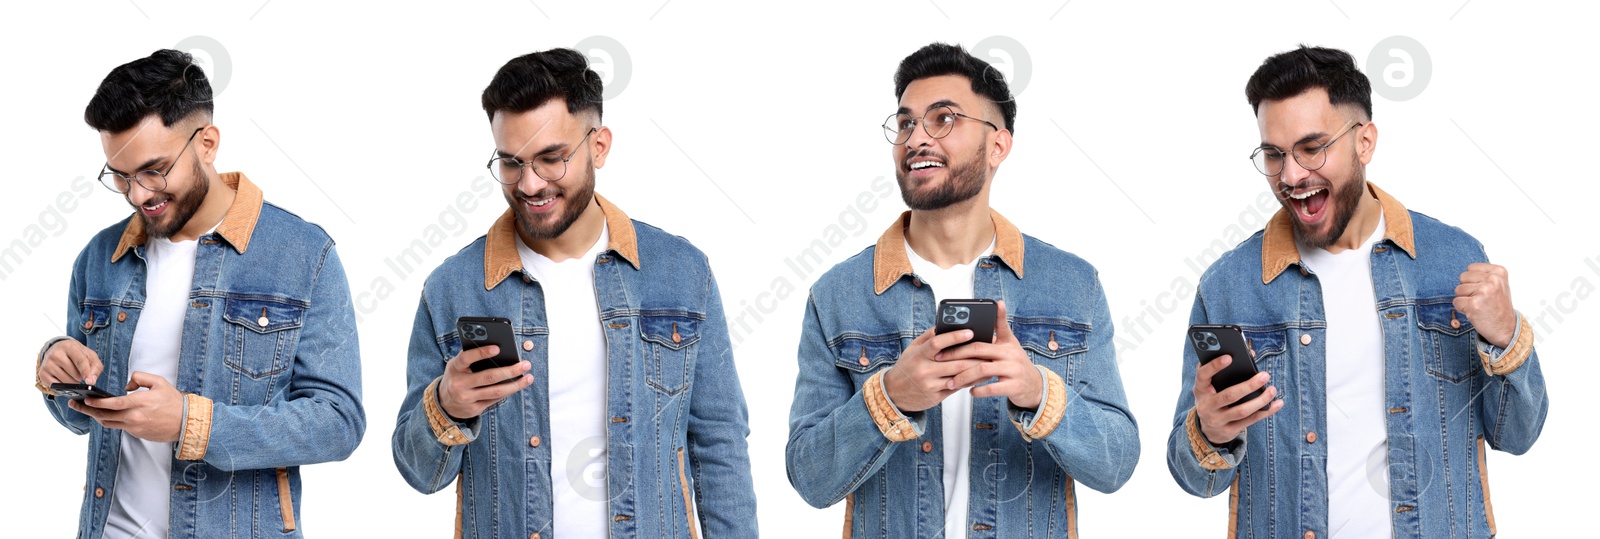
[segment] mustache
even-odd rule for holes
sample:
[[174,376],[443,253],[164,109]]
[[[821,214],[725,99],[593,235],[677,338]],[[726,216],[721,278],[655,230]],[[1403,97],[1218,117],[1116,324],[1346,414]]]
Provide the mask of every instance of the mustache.
[[523,202],[535,200],[541,200],[553,197],[562,193],[561,189],[555,189],[547,187],[531,195],[525,194],[518,190],[514,190],[514,199],[519,202]]
[[1277,194],[1282,198],[1288,198],[1297,190],[1309,190],[1321,188],[1329,191],[1333,191],[1333,186],[1331,182],[1323,180],[1323,181],[1312,180],[1298,186],[1291,186],[1280,180],[1277,184]]
[[915,159],[921,157],[934,157],[948,164],[949,160],[947,156],[931,149],[920,149],[912,152],[908,152],[906,156],[902,161],[902,167],[909,168],[910,163]]

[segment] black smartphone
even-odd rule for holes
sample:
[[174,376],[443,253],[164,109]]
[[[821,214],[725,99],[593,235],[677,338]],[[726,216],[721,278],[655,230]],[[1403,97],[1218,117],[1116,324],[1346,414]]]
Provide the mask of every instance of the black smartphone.
[[86,398],[109,398],[118,396],[92,384],[74,383],[52,383],[49,388],[60,396],[73,400],[82,400]]
[[469,367],[472,372],[478,372],[488,369],[515,365],[519,360],[512,328],[508,319],[494,317],[460,317],[456,323],[462,351],[470,350],[489,345],[497,345],[499,349],[497,355],[472,363]]
[[997,304],[991,299],[946,299],[940,300],[935,328],[935,334],[942,334],[963,329],[973,330],[973,339],[953,345],[950,348],[973,342],[993,342],[997,313]]
[[[1189,341],[1198,355],[1200,364],[1204,365],[1223,355],[1230,355],[1233,362],[1212,377],[1213,388],[1219,392],[1250,379],[1258,374],[1251,349],[1241,329],[1236,325],[1192,325],[1189,329]],[[1238,405],[1257,397],[1263,393],[1265,388],[1261,388],[1245,396],[1232,405]]]

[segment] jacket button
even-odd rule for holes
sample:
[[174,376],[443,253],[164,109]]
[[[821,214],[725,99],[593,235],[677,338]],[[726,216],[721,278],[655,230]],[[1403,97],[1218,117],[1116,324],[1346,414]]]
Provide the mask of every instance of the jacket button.
[[862,366],[868,366],[870,363],[869,357],[863,356],[858,359],[858,363]]
[[1317,434],[1313,431],[1311,431],[1306,434],[1305,439],[1307,443],[1315,443],[1317,439]]
[[931,452],[932,448],[931,441],[924,441],[921,447],[922,452],[927,453]]
[[1310,345],[1312,341],[1312,336],[1309,334],[1302,334],[1300,338],[1300,343],[1303,345]]
[[118,313],[117,318],[117,322],[125,322],[127,318],[127,313],[124,311]]
[[97,487],[95,491],[94,492],[96,498],[102,498],[104,495],[104,489],[101,487]]
[[526,351],[532,351],[535,346],[534,342],[530,339],[526,340],[522,343],[522,348]]
[[88,330],[93,328],[92,314],[90,319],[84,323],[83,328],[84,330]]
[[1303,535],[1304,539],[1315,539],[1316,535],[1313,531],[1307,530]]
[[530,440],[530,446],[535,447],[539,447],[541,444],[541,438],[538,436],[533,436]]
[[537,532],[535,532],[530,535],[530,539],[541,539],[541,534]]

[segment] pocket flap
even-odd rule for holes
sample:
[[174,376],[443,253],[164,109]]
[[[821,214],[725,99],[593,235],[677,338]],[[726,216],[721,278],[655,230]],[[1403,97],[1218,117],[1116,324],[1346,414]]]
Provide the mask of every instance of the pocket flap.
[[108,325],[111,317],[112,307],[107,305],[84,305],[81,314],[83,322],[78,327],[86,336],[94,333]]
[[698,323],[704,319],[704,314],[680,311],[671,313],[662,313],[642,312],[640,318],[640,331],[643,339],[675,350],[681,349],[695,343],[699,338]]
[[224,320],[262,334],[302,327],[305,307],[278,300],[230,297],[225,300]]
[[887,364],[897,361],[902,349],[900,337],[896,334],[870,336],[858,334],[847,334],[837,339],[838,344],[833,347],[836,354],[836,365],[840,368],[859,373],[872,372]]
[[1086,325],[1063,320],[1051,320],[1014,318],[1011,323],[1013,332],[1023,348],[1032,352],[1038,356],[1054,359],[1087,350],[1087,343],[1090,327]]
[[1439,298],[1431,300],[1420,300],[1415,309],[1419,328],[1437,331],[1454,336],[1462,335],[1472,330],[1472,325],[1465,315],[1456,311],[1452,302],[1453,298]]

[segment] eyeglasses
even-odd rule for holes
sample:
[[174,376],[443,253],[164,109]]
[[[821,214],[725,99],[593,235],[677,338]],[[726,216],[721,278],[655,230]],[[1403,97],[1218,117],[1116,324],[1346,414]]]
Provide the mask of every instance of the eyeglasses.
[[151,191],[161,191],[166,187],[167,181],[166,177],[173,169],[183,154],[191,144],[194,136],[206,128],[202,127],[194,131],[168,167],[164,171],[148,170],[136,172],[132,178],[110,169],[108,162],[104,164],[99,176],[101,183],[111,190],[120,194],[127,194],[131,189],[132,184],[136,182],[145,189]]
[[930,109],[923,117],[913,117],[906,113],[898,113],[889,116],[883,124],[885,138],[892,144],[898,145],[908,141],[916,124],[920,121],[924,130],[931,138],[938,139],[944,138],[952,131],[958,117],[980,122],[998,131],[1000,129],[994,124],[985,120],[957,112],[947,106],[941,106]]
[[556,182],[563,178],[567,170],[567,164],[588,139],[599,128],[591,128],[580,141],[577,148],[564,157],[555,152],[549,152],[535,157],[532,162],[524,162],[514,157],[492,157],[487,166],[493,177],[499,182],[506,185],[515,185],[521,182],[523,167],[531,168],[535,175],[547,182]]
[[[1292,150],[1294,160],[1303,168],[1309,171],[1319,169],[1326,164],[1327,154],[1326,149],[1355,128],[1363,126],[1364,122],[1354,122],[1346,127],[1328,141],[1324,143],[1309,141],[1296,144]],[[1250,156],[1258,171],[1267,176],[1276,176],[1283,171],[1285,151],[1271,146],[1262,146],[1255,149]]]

